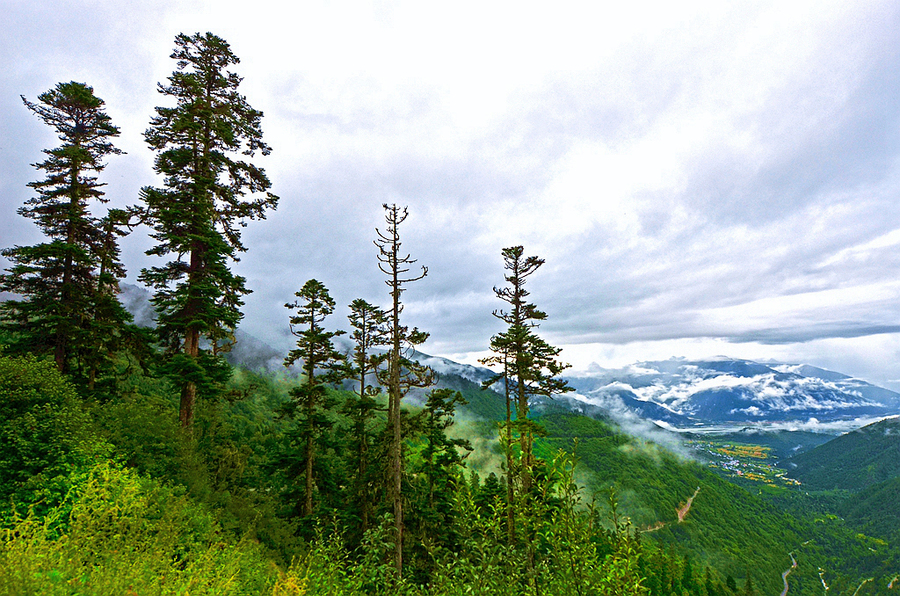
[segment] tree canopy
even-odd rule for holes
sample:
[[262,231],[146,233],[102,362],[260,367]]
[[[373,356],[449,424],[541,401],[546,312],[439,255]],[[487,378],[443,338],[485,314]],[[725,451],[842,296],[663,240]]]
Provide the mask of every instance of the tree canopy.
[[140,279],[156,290],[153,301],[158,313],[158,332],[170,355],[169,370],[182,386],[180,419],[185,428],[192,424],[197,392],[213,393],[224,369],[201,346],[201,337],[215,343],[234,330],[241,319],[242,296],[248,293],[244,278],[231,272],[228,261],[235,261],[239,252],[244,251],[240,230],[247,220],[264,218],[267,210],[276,208],[278,198],[268,191],[271,184],[263,169],[236,156],[268,155],[272,149],[262,140],[261,112],[252,108],[238,89],[242,78],[229,69],[240,62],[223,39],[210,33],[190,35],[180,34],[175,39],[176,48],[171,57],[177,61],[177,68],[158,92],[175,100],[175,107],[158,107],[144,138],[156,155],[153,169],[164,178],[164,186],[142,188],[145,221],[151,225],[156,245],[146,252],[150,255],[171,258],[166,264],[143,269]]
[[[14,353],[52,353],[58,369],[93,387],[99,368],[109,368],[105,355],[119,347],[130,317],[117,301],[109,299],[117,290],[118,279],[124,275],[124,268],[118,260],[118,237],[126,233],[121,224],[121,212],[112,212],[102,219],[91,213],[97,203],[107,203],[98,174],[104,170],[106,157],[123,153],[111,143],[121,133],[104,110],[105,103],[84,83],[64,82],[39,96],[37,104],[21,97],[26,107],[57,132],[61,145],[44,151],[48,158],[33,165],[46,174],[46,178],[27,184],[37,192],[17,213],[34,221],[47,240],[36,245],[7,248],[1,252],[14,264],[0,278],[0,289],[20,295],[22,299],[0,304],[4,324],[13,339],[7,349]],[[98,342],[108,349],[96,350]]]

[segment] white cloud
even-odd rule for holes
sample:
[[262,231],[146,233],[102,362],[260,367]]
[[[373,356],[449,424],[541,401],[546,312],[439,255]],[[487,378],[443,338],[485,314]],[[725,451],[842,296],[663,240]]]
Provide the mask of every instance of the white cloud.
[[[232,43],[250,103],[266,113],[262,127],[275,153],[261,162],[282,198],[280,211],[247,229],[248,252],[238,266],[256,292],[247,298],[247,329],[275,343],[284,342],[284,303],[308,277],[321,278],[341,305],[360,295],[374,301],[387,296],[376,268],[371,240],[385,201],[411,205],[404,244],[431,272],[405,294],[410,322],[433,332],[426,350],[473,362],[499,328],[489,311],[501,307],[490,287],[503,284],[500,248],[519,243],[548,262],[529,283],[536,303],[551,315],[541,330],[577,366],[720,354],[810,362],[880,382],[900,378],[897,325],[900,164],[900,100],[897,96],[900,13],[894,3],[799,2],[567,3],[552,8],[529,3],[313,2],[294,3],[206,1],[134,4],[102,2],[12,2],[0,43],[4,58],[0,86],[0,222],[4,246],[36,241],[37,235],[15,215],[37,173],[27,167],[53,139],[19,103],[18,93],[33,98],[60,80],[81,79],[94,86],[123,130],[120,146],[129,154],[110,161],[107,190],[117,203],[133,202],[141,185],[157,184],[141,134],[161,97],[154,89],[174,68],[169,56],[176,32],[213,31]],[[132,278],[146,263],[146,236],[127,240],[124,253]]]

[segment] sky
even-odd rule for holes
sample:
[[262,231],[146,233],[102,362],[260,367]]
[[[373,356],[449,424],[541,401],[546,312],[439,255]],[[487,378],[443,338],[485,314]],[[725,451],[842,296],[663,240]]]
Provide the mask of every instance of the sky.
[[[518,244],[547,262],[527,281],[532,301],[549,315],[538,331],[576,370],[667,358],[724,356],[811,363],[900,391],[900,4],[896,2],[769,1],[747,2],[485,2],[175,1],[5,0],[0,41],[0,247],[41,242],[40,231],[15,212],[32,195],[27,183],[41,176],[32,166],[57,139],[23,104],[62,81],[90,84],[121,133],[115,144],[127,154],[110,158],[102,177],[111,206],[136,205],[141,187],[161,184],[143,136],[156,106],[172,104],[155,90],[177,67],[170,57],[177,33],[212,32],[230,42],[248,103],[265,114],[261,126],[273,154],[253,160],[270,176],[281,204],[265,221],[250,222],[243,235],[247,251],[234,267],[250,288],[242,328],[282,350],[292,346],[285,305],[310,277],[322,281],[340,306],[325,325],[346,329],[346,305],[356,298],[387,306],[388,290],[376,265],[375,229],[384,229],[383,203],[409,206],[409,216],[400,229],[404,249],[429,270],[403,294],[405,321],[432,334],[422,351],[473,364],[487,353],[490,337],[504,328],[491,312],[504,306],[492,289],[505,283],[501,249]],[[129,282],[158,261],[147,256],[149,230],[140,227],[122,243]]]

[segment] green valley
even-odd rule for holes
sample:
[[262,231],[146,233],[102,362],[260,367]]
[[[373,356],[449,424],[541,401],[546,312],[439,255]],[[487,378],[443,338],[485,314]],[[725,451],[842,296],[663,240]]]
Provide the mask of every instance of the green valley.
[[[120,132],[91,86],[64,82],[24,104],[62,143],[45,151],[32,195],[17,212],[40,231],[32,245],[3,248],[9,266],[0,276],[0,589],[0,595],[93,596],[127,595],[642,596],[870,595],[900,593],[900,420],[889,418],[841,436],[775,429],[795,422],[840,424],[900,412],[900,394],[819,367],[725,358],[642,362],[617,371],[598,367],[567,378],[570,365],[542,335],[549,314],[530,301],[531,280],[546,262],[517,244],[500,249],[493,305],[483,310],[497,330],[478,340],[477,367],[420,352],[431,333],[413,322],[456,320],[436,301],[404,302],[430,272],[403,247],[409,209],[396,203],[382,203],[382,220],[370,240],[372,279],[358,284],[361,292],[377,286],[382,303],[332,293],[319,279],[304,280],[286,297],[277,336],[293,344],[279,351],[241,329],[249,279],[233,268],[246,248],[242,229],[276,210],[279,199],[258,160],[272,152],[262,135],[262,112],[249,105],[230,44],[212,33],[175,36],[173,73],[156,87],[161,97],[144,134],[157,180],[140,187],[134,206],[110,209],[101,177]],[[120,242],[143,225],[150,230],[138,279],[146,288],[126,287]],[[336,259],[329,274],[344,279],[348,270]]]

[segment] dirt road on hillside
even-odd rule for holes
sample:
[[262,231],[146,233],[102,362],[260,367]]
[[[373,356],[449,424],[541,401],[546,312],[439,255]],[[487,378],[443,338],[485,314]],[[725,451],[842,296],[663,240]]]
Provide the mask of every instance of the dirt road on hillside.
[[789,553],[792,563],[791,567],[784,572],[783,572],[782,576],[784,584],[784,589],[780,596],[787,596],[789,587],[787,578],[790,574],[798,565],[793,553]]
[[[699,485],[693,495],[688,498],[685,504],[676,510],[677,519],[677,523],[680,523],[684,522],[686,516],[690,510],[693,502],[700,490]],[[645,528],[642,532],[652,532],[663,528],[671,522],[658,522]]]
[[700,487],[698,486],[695,492],[680,509],[677,510],[678,522],[682,523],[690,510],[692,503],[694,499],[700,491]]

